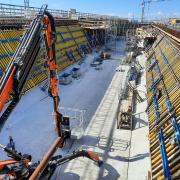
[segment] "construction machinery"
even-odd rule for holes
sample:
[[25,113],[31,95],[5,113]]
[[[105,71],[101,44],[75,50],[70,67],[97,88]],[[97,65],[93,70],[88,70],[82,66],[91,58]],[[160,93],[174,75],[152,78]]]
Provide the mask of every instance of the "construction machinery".
[[[3,76],[0,83],[0,110],[1,114],[0,121],[0,127],[1,129],[9,116],[20,100],[25,86],[28,78],[29,77],[37,56],[41,47],[42,42],[44,42],[46,48],[47,56],[46,54],[47,62],[44,66],[48,71],[48,92],[50,97],[52,97],[54,106],[54,114],[55,126],[58,137],[41,162],[35,163],[31,162],[32,158],[31,155],[23,155],[15,150],[15,147],[10,148],[0,144],[1,149],[6,152],[11,159],[9,160],[0,161],[0,180],[5,179],[49,179],[57,167],[64,163],[81,156],[89,158],[97,162],[99,166],[103,163],[102,162],[99,157],[92,152],[81,150],[76,151],[71,154],[64,157],[59,155],[53,157],[54,153],[58,148],[62,148],[66,139],[70,137],[71,132],[69,119],[64,117],[59,111],[58,107],[60,99],[58,93],[58,87],[57,68],[55,52],[56,35],[56,31],[53,17],[47,10],[47,5],[41,6],[41,8],[35,19],[31,22],[30,26],[21,39],[21,41],[12,58],[12,59]],[[9,144],[13,145],[13,140],[11,137]]]
[[145,1],[147,0],[143,0],[141,4],[140,4],[142,7],[142,12],[141,19],[141,23],[145,22],[144,21],[145,13],[145,5],[148,4],[156,2],[168,1],[166,0],[149,0]]
[[[51,148],[40,163],[36,163],[31,162],[32,158],[31,155],[25,154],[23,155],[15,150],[13,150],[7,147],[0,144],[0,148],[4,150],[12,159],[1,161],[0,162],[0,180],[23,179],[31,179],[29,180],[44,179],[42,180],[50,179],[54,173],[57,167],[74,159],[80,157],[86,157],[96,162],[100,167],[102,163],[99,159],[93,152],[89,152],[84,150],[79,150],[75,151],[71,154],[69,154],[63,157],[61,155],[57,155],[52,157],[56,148],[57,148],[59,141],[59,137],[52,146]],[[47,163],[46,167],[45,168],[44,164]]]

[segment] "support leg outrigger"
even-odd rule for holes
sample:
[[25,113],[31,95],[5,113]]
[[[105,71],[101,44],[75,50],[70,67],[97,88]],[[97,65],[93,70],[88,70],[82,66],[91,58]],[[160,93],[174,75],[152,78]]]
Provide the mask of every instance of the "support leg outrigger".
[[36,180],[40,179],[44,180],[49,179],[54,173],[57,167],[58,167],[72,160],[80,157],[84,157],[88,158],[93,161],[96,162],[99,167],[104,163],[100,160],[99,156],[90,151],[83,150],[83,149],[75,151],[73,153],[63,156],[60,155],[54,156],[53,155],[59,146],[61,138],[59,136],[54,143],[44,157],[40,163],[32,163],[31,160],[32,159],[31,155],[27,155],[27,154],[23,155],[15,150],[10,149],[7,147],[0,144],[0,148],[8,154],[8,156],[12,158],[12,159],[1,162],[0,160],[0,176],[4,174],[5,174],[12,178],[13,176],[13,180],[17,180],[23,178],[23,179]]
[[[71,154],[69,154],[63,157],[60,155],[56,156],[50,159],[49,163],[47,167],[44,171],[43,175],[45,175],[46,178],[50,178],[54,173],[57,167],[58,167],[74,159],[81,157],[85,157],[90,159],[96,162],[99,167],[103,164],[103,160],[102,162],[99,157],[97,155],[90,151],[82,150],[77,150],[79,151],[75,151]],[[43,178],[43,176],[41,177]]]

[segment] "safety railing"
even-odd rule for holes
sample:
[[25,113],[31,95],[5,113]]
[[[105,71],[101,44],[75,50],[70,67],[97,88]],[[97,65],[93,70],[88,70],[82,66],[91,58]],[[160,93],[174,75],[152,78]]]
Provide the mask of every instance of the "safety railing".
[[61,112],[64,117],[68,117],[70,121],[71,134],[71,138],[74,139],[80,139],[83,135],[85,130],[84,127],[84,122],[85,110],[75,109],[73,108],[59,107],[60,112]]
[[[17,5],[6,4],[0,3],[0,16],[3,17],[7,17],[11,16],[16,17],[34,17],[37,12],[39,12],[40,8],[35,7],[31,7],[25,8],[25,6]],[[47,10],[55,16],[55,17],[64,18],[77,18],[75,19],[81,18],[85,18],[100,19],[98,20],[104,19],[102,20],[110,19],[114,20],[115,19],[122,19],[126,20],[128,19],[117,17],[119,16],[114,16],[102,15],[90,13],[76,12],[69,11],[67,10],[63,10],[49,9]]]

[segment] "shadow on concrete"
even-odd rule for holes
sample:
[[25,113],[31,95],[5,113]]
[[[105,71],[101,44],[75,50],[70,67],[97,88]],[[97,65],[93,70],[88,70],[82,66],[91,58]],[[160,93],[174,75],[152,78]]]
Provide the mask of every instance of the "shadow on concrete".
[[140,118],[134,117],[133,118],[133,130],[138,129],[143,127],[148,126],[148,122]]
[[145,153],[143,154],[138,154],[132,157],[124,157],[120,156],[112,157],[109,158],[115,159],[119,161],[128,162],[133,162],[143,159],[147,157],[149,157],[149,153]]
[[116,124],[116,118],[114,118],[112,124],[110,128],[110,132],[108,136],[109,137],[106,137],[105,147],[103,157],[102,155],[102,159],[105,165],[100,168],[99,175],[97,179],[100,180],[98,179],[103,179],[103,176],[102,176],[106,171],[107,166],[110,170],[111,167],[111,173],[114,172],[115,172],[115,174],[111,174],[109,178],[108,176],[108,179],[116,179],[111,177],[114,176],[116,176],[116,178],[120,177],[120,175],[116,170],[116,169],[109,164],[107,165],[108,154],[110,151],[113,143],[112,142],[114,130],[117,128],[115,128]]
[[[116,117],[109,119],[108,113],[112,113],[108,110],[112,108],[111,107],[113,102],[114,101],[110,102],[107,100],[107,114],[105,114],[101,115],[100,112],[97,116],[101,117],[100,120],[93,121],[88,130],[86,128],[86,134],[90,134],[91,135],[86,135],[81,139],[75,142],[72,148],[78,148],[89,149],[93,149],[93,152],[99,155],[100,155],[101,160],[103,161],[103,165],[97,170],[97,173],[96,180],[116,180],[120,178],[120,175],[118,167],[114,166],[112,160],[110,164],[108,160],[112,157],[109,157],[109,152],[117,151],[119,155],[120,150],[121,151],[127,151],[130,143],[129,141],[123,140],[118,137],[114,137],[114,132],[116,129]],[[90,164],[90,162],[86,163],[83,164],[85,165],[80,167],[82,168],[80,173],[81,179],[86,179],[86,177],[91,177],[91,173],[93,173],[93,169]],[[59,174],[58,178],[64,177],[65,172],[68,164],[64,164],[66,165],[63,165],[61,170],[61,174]],[[77,161],[73,160],[74,162],[69,165],[68,168],[70,170],[74,169]],[[63,178],[63,179],[67,180],[65,179],[71,180],[71,176],[70,178]],[[108,95],[109,96],[115,96],[113,92],[112,94]],[[103,97],[100,97],[101,101],[97,104],[101,103]],[[90,121],[88,121],[86,125],[86,127],[88,126]],[[83,159],[79,159],[79,163],[84,160]],[[97,150],[99,153],[96,152],[96,149],[101,149],[99,152],[99,150]],[[103,132],[106,130],[107,128],[107,132]],[[108,122],[111,121],[110,123]]]
[[[110,152],[119,151],[126,151],[129,146],[129,141],[121,139],[116,138],[112,138],[103,136],[95,137],[87,135],[82,138],[83,139],[82,143],[83,145],[83,142],[86,143],[88,142],[88,146],[91,146],[100,148],[102,150]],[[108,141],[108,146],[107,144]]]
[[[63,180],[80,180],[80,176],[77,174],[70,172],[64,172],[63,175]],[[61,174],[57,173],[56,173],[52,176],[51,180],[57,180],[61,179]]]
[[120,178],[120,175],[117,171],[117,170],[113,168],[110,164],[105,163],[99,168],[103,168],[104,170],[105,171],[100,171],[98,180],[108,180],[113,179],[111,180],[116,180]]
[[[129,146],[129,141],[123,140],[124,139],[110,138],[110,139],[106,137],[102,136],[103,137],[99,137],[98,147],[104,150],[108,150],[108,152],[121,151],[126,151]],[[109,141],[109,145],[107,147],[106,142]]]

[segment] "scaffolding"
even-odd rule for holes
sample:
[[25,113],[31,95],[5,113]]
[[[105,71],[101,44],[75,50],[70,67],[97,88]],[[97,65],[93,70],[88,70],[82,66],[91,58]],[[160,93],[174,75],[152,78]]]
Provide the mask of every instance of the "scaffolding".
[[[48,9],[49,12],[55,17],[61,18],[65,18],[69,19],[70,18],[74,15],[79,19],[84,19],[82,18],[89,19],[103,20],[110,19],[124,19],[117,16],[113,16],[103,15],[88,13],[79,12],[70,10],[62,10]],[[32,19],[34,16],[34,15],[38,13],[40,9],[41,8],[34,7],[30,7],[28,3],[28,7],[25,7],[27,6],[27,2],[26,2],[26,6],[18,5],[14,5],[8,4],[0,3],[0,16],[7,17],[11,16],[26,17],[26,9],[28,8],[29,13],[32,14]]]
[[110,19],[112,20],[106,19],[105,26],[106,27],[105,30],[105,45],[106,49],[110,49],[109,48],[114,51],[116,50],[116,46],[117,32],[117,19]]

